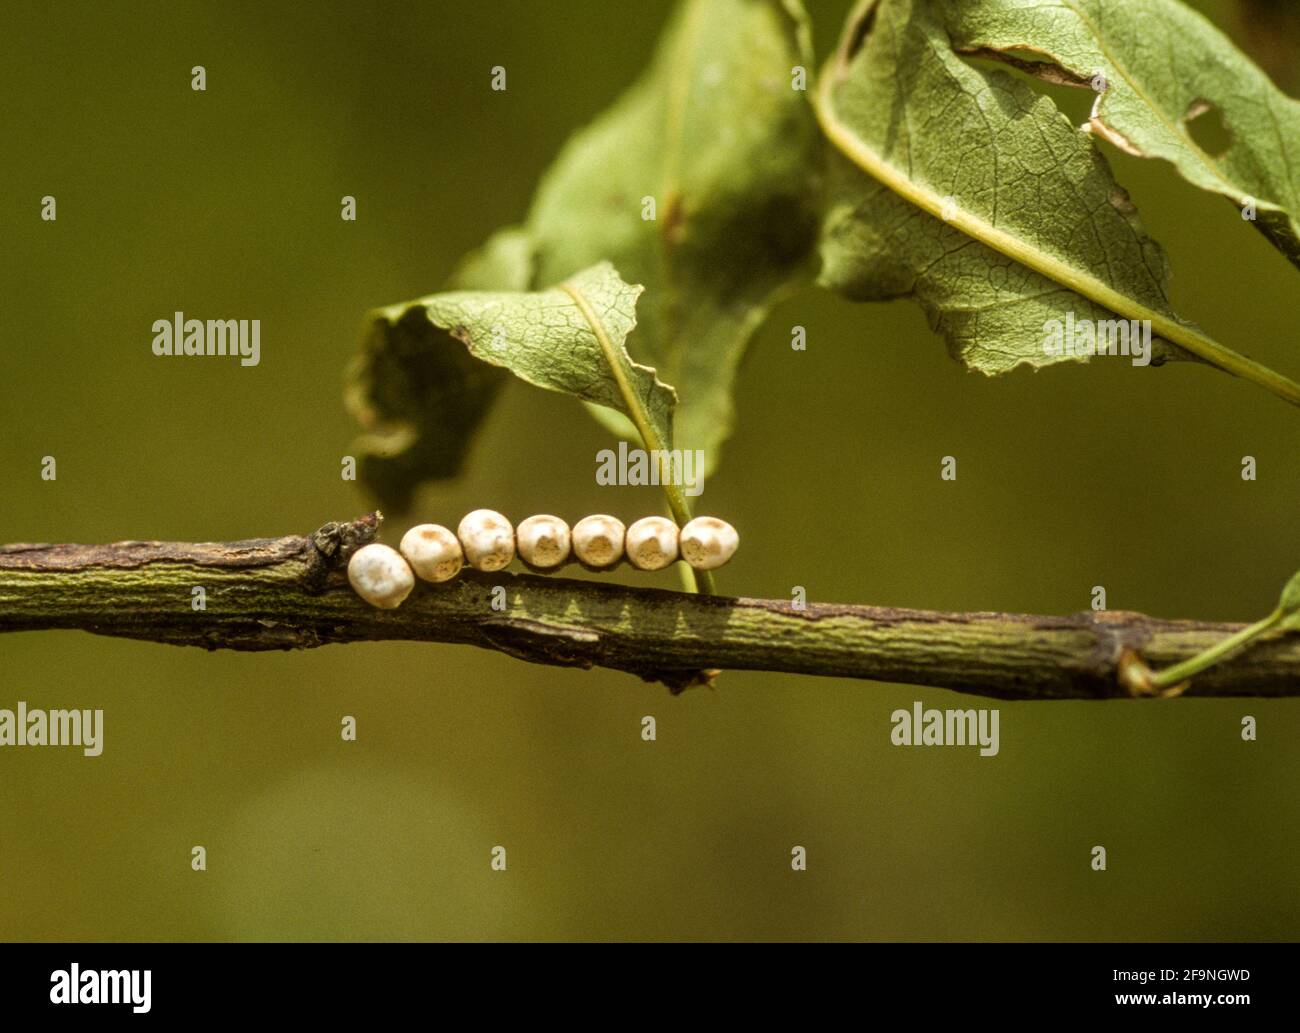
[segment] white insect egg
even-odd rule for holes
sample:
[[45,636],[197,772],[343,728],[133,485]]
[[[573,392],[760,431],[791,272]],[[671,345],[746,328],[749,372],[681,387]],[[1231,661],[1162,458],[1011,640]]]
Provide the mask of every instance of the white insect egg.
[[462,569],[464,557],[461,545],[455,534],[445,527],[427,522],[410,528],[402,538],[399,549],[417,576],[426,581],[437,583],[451,579]]
[[725,521],[711,517],[695,517],[680,530],[679,545],[682,558],[695,569],[710,570],[720,567],[727,563],[737,551],[739,538],[735,528]]
[[678,528],[673,521],[658,515],[640,519],[627,528],[625,545],[627,557],[633,566],[641,570],[654,571],[666,568],[678,558]]
[[515,539],[513,527],[501,513],[485,509],[480,509],[467,514],[460,523],[457,534],[467,562],[477,570],[489,572],[498,571],[508,566],[515,554]]
[[558,517],[543,514],[529,517],[520,523],[516,530],[516,546],[521,560],[530,567],[540,571],[560,569],[569,559],[571,551],[571,534],[568,524]]
[[591,570],[603,570],[615,566],[623,559],[626,533],[625,525],[613,516],[598,514],[588,516],[579,521],[572,529],[572,540],[573,552],[580,563]]
[[401,554],[387,545],[372,543],[361,547],[353,554],[348,563],[348,579],[359,596],[372,605],[384,609],[394,609],[404,601],[413,589],[415,580],[410,567]]

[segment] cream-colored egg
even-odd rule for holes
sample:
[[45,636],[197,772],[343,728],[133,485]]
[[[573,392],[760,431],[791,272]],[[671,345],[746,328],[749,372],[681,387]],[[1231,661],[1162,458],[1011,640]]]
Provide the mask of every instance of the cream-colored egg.
[[702,570],[711,570],[722,566],[730,560],[737,550],[739,542],[738,534],[732,525],[722,520],[711,517],[697,517],[687,523],[681,530],[679,537],[679,548],[682,557],[691,567]]
[[500,513],[485,509],[480,509],[467,514],[459,524],[457,534],[467,562],[477,570],[491,572],[500,570],[509,565],[515,554],[515,541],[514,530],[510,522]]
[[664,517],[653,516],[640,519],[627,528],[625,543],[626,555],[631,564],[641,570],[654,571],[666,568],[678,559],[678,528],[674,522]]
[[384,609],[394,609],[404,601],[413,589],[415,581],[411,568],[399,552],[384,544],[372,543],[357,550],[350,559],[348,565],[348,579],[359,596],[372,605]]
[[588,516],[579,521],[572,529],[572,546],[574,554],[581,564],[594,570],[604,570],[617,565],[624,557],[626,529],[624,524],[613,516],[598,514]]
[[516,530],[516,546],[520,559],[530,567],[539,571],[556,570],[568,562],[571,552],[571,534],[568,524],[559,517],[544,514],[528,517],[519,524]]
[[460,542],[454,533],[441,525],[427,523],[411,527],[402,538],[399,549],[417,576],[426,581],[437,583],[446,581],[456,576],[464,565],[464,555]]

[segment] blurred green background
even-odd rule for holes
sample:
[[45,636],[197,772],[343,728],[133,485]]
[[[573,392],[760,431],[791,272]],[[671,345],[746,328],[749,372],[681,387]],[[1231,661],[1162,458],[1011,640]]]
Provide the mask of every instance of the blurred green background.
[[[545,669],[469,648],[384,643],[248,656],[52,632],[0,636],[0,706],[104,708],[107,744],[97,760],[73,750],[0,750],[0,936],[7,939],[408,938],[900,938],[907,939],[1294,938],[1300,929],[1296,756],[1300,700],[1005,704],[908,686],[733,672],[680,698],[621,674]],[[302,532],[364,512],[369,501],[338,474],[354,430],[341,405],[341,380],[368,308],[436,290],[459,256],[525,213],[535,181],[564,141],[638,75],[669,4],[553,3],[8,5],[0,45],[3,347],[0,351],[0,541],[214,540]],[[810,288],[782,303],[755,341],[739,382],[737,431],[698,508],[736,522],[745,546],[719,579],[726,593],[891,605],[1064,613],[1088,608],[1092,585],[1105,585],[1111,609],[1238,621],[1263,615],[1300,561],[1296,531],[1300,414],[1261,390],[1202,366],[1139,370],[1117,362],[988,380],[954,364],[911,303],[857,307]],[[1175,307],[1226,343],[1297,376],[1297,274],[1226,203],[1187,186],[1166,167],[1107,153],[1173,262]],[[657,488],[598,489],[593,456],[609,439],[576,403],[511,382],[476,443],[465,478],[422,495],[419,517],[449,524],[479,505],[511,514],[657,511]],[[153,357],[150,324],[174,312],[262,319],[262,365]],[[929,706],[1000,706],[1001,754],[892,747],[889,712],[920,698]],[[1198,4],[1245,47],[1261,28],[1235,4]],[[820,51],[829,49],[847,3],[812,3]],[[356,715],[360,741],[339,741],[342,715]],[[1259,742],[1240,741],[1242,715],[1259,718]],[[941,456],[958,456],[959,480],[940,481]],[[509,848],[508,872],[489,871],[494,844]],[[342,195],[357,196],[358,222],[339,220]],[[58,222],[38,219],[44,194],[57,196]],[[192,845],[208,848],[208,872],[190,871]],[[1094,843],[1110,852],[1105,874],[1088,867]],[[794,323],[808,327],[807,352],[788,347]],[[658,742],[640,740],[641,716],[657,717]],[[496,64],[509,69],[506,93],[487,88]],[[808,848],[808,872],[790,871],[794,844]],[[207,92],[190,91],[192,65],[207,67]],[[1257,457],[1259,480],[1241,481],[1241,456]],[[58,481],[39,479],[43,455],[58,458]]]

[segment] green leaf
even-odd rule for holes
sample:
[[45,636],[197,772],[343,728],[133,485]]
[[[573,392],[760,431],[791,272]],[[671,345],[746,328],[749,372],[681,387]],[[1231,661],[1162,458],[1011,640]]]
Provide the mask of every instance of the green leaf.
[[[798,0],[690,0],[679,7],[647,73],[597,121],[573,137],[542,181],[525,227],[501,232],[465,263],[452,286],[519,291],[563,281],[601,261],[611,261],[629,280],[647,285],[630,350],[683,395],[671,425],[651,432],[680,448],[703,449],[706,469],[716,468],[719,444],[731,433],[733,376],[750,338],[776,300],[809,266],[818,231],[815,204],[822,144],[805,91],[793,88],[796,67],[812,75],[808,28]],[[405,508],[417,482],[459,473],[472,435],[500,387],[501,371],[478,361],[486,356],[459,345],[416,304],[389,309],[376,320],[349,375],[348,406],[367,432],[357,442],[362,478],[389,508]],[[592,413],[615,432],[655,448],[621,406],[591,398]],[[530,382],[544,379],[544,359],[534,354]],[[654,201],[654,220],[642,219],[646,197]],[[670,499],[677,514],[687,513],[685,499]]]
[[[635,304],[643,288],[625,283],[609,262],[602,262],[545,291],[474,290],[446,292],[375,311],[365,348],[367,400],[399,398],[401,407],[388,404],[385,436],[396,452],[384,461],[398,463],[392,478],[375,477],[374,485],[394,492],[394,505],[409,501],[409,464],[419,464],[427,475],[430,461],[453,454],[459,458],[485,401],[482,389],[465,397],[469,371],[499,367],[533,385],[621,411],[640,431],[649,449],[670,449],[675,392],[657,379],[654,370],[631,361],[624,344],[636,324]],[[511,272],[511,255],[489,253],[467,269],[490,280]],[[527,239],[514,236],[499,239],[493,249],[515,251]],[[430,377],[457,374],[443,387],[428,383]]]
[[[806,93],[794,87],[796,65],[812,73],[805,20],[795,0],[691,0],[679,7],[647,73],[599,119],[571,140],[541,183],[527,225],[538,243],[539,279],[553,283],[601,259],[611,259],[625,276],[646,286],[632,351],[679,391],[674,440],[679,448],[703,449],[706,467],[713,468],[733,422],[732,391],[736,368],[752,335],[784,288],[806,267],[816,241],[816,216],[813,203],[822,146]],[[598,409],[595,413],[617,433],[630,434],[627,422]],[[653,202],[654,219],[642,218]]]
[[[409,305],[373,313],[369,330],[345,377],[345,406],[364,431],[353,444],[360,479],[386,509],[409,510],[414,486],[422,480],[454,477],[462,468],[473,435],[507,377],[504,370],[477,360],[467,349],[431,322],[417,305]],[[522,291],[530,287],[533,265],[532,242],[521,230],[503,230],[460,263],[448,286],[476,290]]]
[[859,300],[915,296],[954,355],[975,370],[996,375],[1021,365],[1039,367],[1074,358],[1046,353],[1050,321],[1150,320],[1154,361],[1195,356],[1262,385],[1300,405],[1300,386],[1210,339],[1174,315],[1167,298],[1168,267],[1162,248],[1145,233],[1134,208],[1088,135],[1075,129],[1049,99],[1003,71],[975,69],[954,52],[934,0],[885,0],[863,4],[846,29],[838,57],[822,82],[817,109],[823,128],[847,161],[836,163],[833,197],[824,227],[822,283]]
[[[1088,122],[1092,131],[1130,154],[1169,161],[1192,185],[1224,196],[1240,209],[1249,203],[1256,208],[1255,226],[1296,265],[1300,267],[1300,103],[1284,94],[1205,17],[1174,0],[944,0],[948,28],[957,49],[1004,60],[1042,78],[1088,88],[1101,87]],[[1217,108],[1231,141],[1222,153],[1211,153],[1192,136],[1193,121]]]

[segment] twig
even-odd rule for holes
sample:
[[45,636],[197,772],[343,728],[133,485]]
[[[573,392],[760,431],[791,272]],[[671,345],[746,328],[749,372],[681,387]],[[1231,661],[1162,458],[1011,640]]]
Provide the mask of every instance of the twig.
[[[414,640],[478,645],[530,662],[571,667],[608,667],[681,688],[711,669],[764,670],[928,685],[1005,699],[1096,699],[1131,695],[1115,671],[1124,652],[1138,653],[1152,667],[1182,662],[1240,629],[1238,624],[1159,620],[1128,612],[1089,612],[1061,617],[992,613],[957,613],[813,603],[796,610],[789,601],[708,597],[593,580],[468,572],[442,586],[420,583],[399,610],[381,612],[360,601],[347,583],[343,567],[352,549],[376,536],[380,518],[373,515],[349,523],[328,524],[312,535],[220,543],[123,542],[110,545],[0,545],[0,631],[68,629],[168,643],[241,650],[298,649],[365,640]],[[1300,634],[1269,639],[1195,677],[1185,696],[1300,696]],[[505,587],[505,609],[492,608],[495,585]],[[194,609],[195,587],[204,588],[206,609]]]

